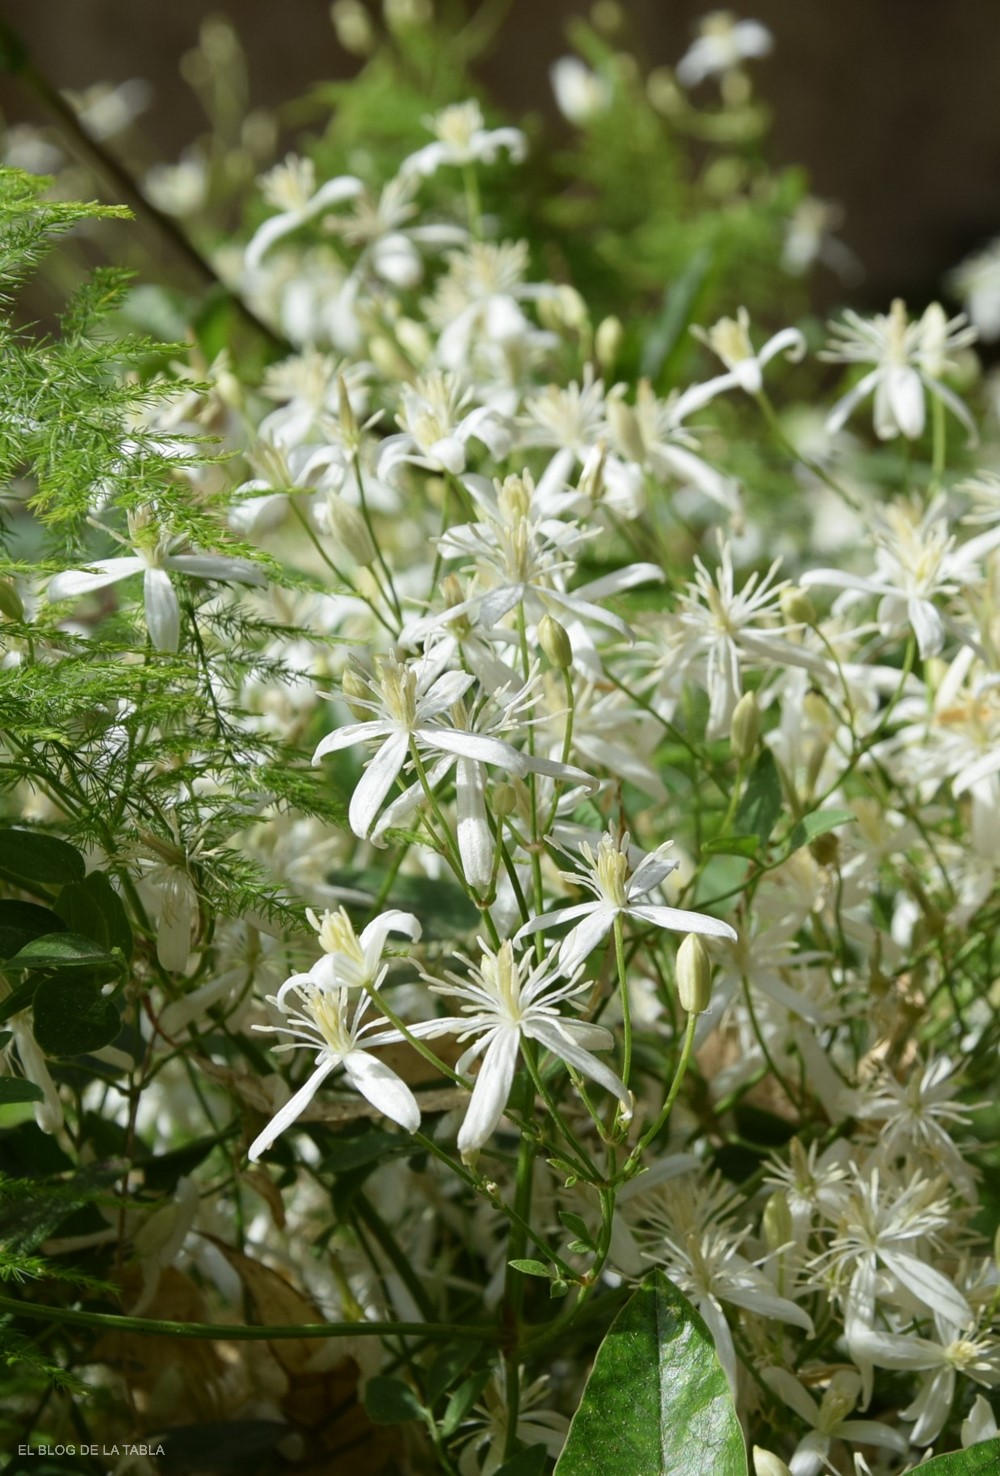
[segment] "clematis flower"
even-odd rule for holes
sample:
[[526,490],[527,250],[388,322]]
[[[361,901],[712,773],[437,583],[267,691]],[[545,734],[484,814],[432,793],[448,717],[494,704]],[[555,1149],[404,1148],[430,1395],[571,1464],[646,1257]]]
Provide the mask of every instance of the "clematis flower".
[[996,238],[982,250],[966,258],[951,274],[948,280],[948,289],[963,301],[974,326],[983,340],[992,342],[1000,338],[1000,238]]
[[617,1075],[591,1052],[611,1048],[614,1038],[608,1029],[562,1015],[558,1007],[592,988],[588,980],[579,980],[579,969],[560,981],[567,972],[563,960],[555,964],[550,958],[530,969],[528,955],[516,956],[511,941],[504,942],[495,953],[480,938],[481,958],[478,967],[469,962],[470,973],[467,978],[448,972],[445,983],[428,980],[434,992],[462,999],[462,1016],[422,1022],[421,1033],[432,1036],[456,1031],[461,1042],[471,1036],[478,1037],[459,1059],[456,1070],[463,1073],[478,1057],[483,1057],[457,1143],[464,1161],[474,1157],[492,1135],[505,1110],[524,1037],[537,1042],[565,1063],[600,1084],[620,1100],[624,1116],[631,1116],[631,1095]]
[[[86,569],[65,571],[50,580],[46,593],[50,601],[64,600],[101,589],[139,573],[143,573],[146,623],[151,641],[157,650],[170,653],[178,648],[180,634],[180,607],[170,576],[171,571],[208,579],[262,586],[266,582],[262,573],[244,559],[199,553],[181,554],[172,551],[183,542],[183,535],[171,536],[152,528],[148,516],[130,513],[127,520],[135,554],[95,562]],[[106,530],[121,544],[127,542],[111,530]]]
[[707,330],[696,328],[692,330],[725,364],[728,373],[712,379],[685,392],[681,400],[685,413],[689,413],[720,393],[736,386],[751,395],[759,395],[763,387],[762,369],[780,353],[797,362],[805,354],[805,341],[800,331],[794,328],[783,329],[769,339],[758,352],[754,350],[749,332],[749,315],[745,307],[739,307],[736,319],[724,317]]
[[253,1162],[301,1115],[327,1077],[341,1066],[350,1085],[384,1115],[412,1133],[421,1125],[420,1109],[410,1089],[388,1065],[370,1053],[374,1048],[404,1040],[399,1030],[385,1026],[384,1019],[363,1020],[372,1002],[367,992],[359,996],[345,986],[328,987],[310,975],[291,976],[269,1000],[288,1023],[275,1025],[256,1025],[252,1028],[289,1036],[290,1040],[273,1048],[280,1052],[304,1047],[317,1051],[315,1068],[303,1086],[283,1105],[247,1151]]
[[956,1389],[956,1376],[958,1372],[982,1385],[993,1386],[1000,1382],[1000,1349],[995,1339],[986,1334],[964,1330],[946,1317],[936,1313],[934,1320],[936,1337],[888,1332],[878,1329],[859,1329],[854,1336],[854,1348],[878,1367],[920,1372],[924,1374],[919,1391],[909,1407],[901,1411],[901,1418],[916,1421],[909,1438],[914,1445],[927,1446],[937,1440],[951,1412]]
[[415,942],[421,938],[421,924],[414,915],[393,908],[382,913],[367,925],[358,936],[345,909],[341,907],[334,911],[326,911],[319,918],[312,909],[306,909],[306,916],[319,935],[319,942],[325,953],[306,974],[292,975],[281,988],[310,984],[327,990],[337,987],[376,989],[381,987],[387,968],[383,958],[388,936],[392,933],[401,934]]
[[493,163],[501,151],[506,151],[515,162],[520,162],[526,154],[526,137],[521,130],[511,127],[488,130],[484,127],[484,118],[479,104],[473,99],[447,107],[425,122],[437,139],[404,160],[399,173],[404,177],[411,174],[430,176],[443,166],[465,166],[476,162]]
[[834,1373],[819,1404],[794,1375],[781,1368],[769,1368],[764,1373],[764,1380],[809,1427],[809,1432],[799,1442],[788,1468],[792,1476],[816,1476],[828,1463],[827,1459],[832,1441],[839,1440],[877,1446],[904,1456],[908,1446],[907,1436],[882,1421],[849,1418],[857,1402],[862,1380],[854,1370],[842,1369]]
[[676,863],[666,857],[669,842],[643,857],[633,869],[629,859],[629,835],[619,838],[609,831],[600,838],[596,856],[586,841],[578,847],[590,874],[561,873],[573,886],[583,886],[594,894],[594,902],[578,904],[533,918],[518,931],[514,940],[572,921],[576,924],[563,940],[559,952],[561,967],[569,973],[580,967],[597,944],[611,931],[618,916],[672,931],[724,937],[735,943],[738,936],[731,926],[706,914],[640,901],[675,869]]
[[772,49],[773,39],[769,30],[760,22],[753,20],[738,21],[730,11],[711,12],[701,20],[699,35],[676,66],[676,78],[684,87],[694,87],[708,77],[732,71],[746,59],[765,57]]
[[889,312],[867,319],[848,309],[843,313],[843,322],[830,324],[834,340],[819,356],[831,362],[875,365],[837,402],[826,419],[829,433],[839,430],[862,399],[874,392],[874,426],[877,437],[885,441],[901,434],[908,439],[919,439],[925,424],[925,392],[934,395],[957,417],[969,434],[970,442],[975,440],[975,426],[965,405],[940,379],[949,368],[948,351],[966,347],[978,337],[963,313],[948,320],[940,304],[932,303],[918,320],[910,321],[903,300],[895,299]]
[[277,165],[259,180],[266,202],[278,208],[279,212],[259,227],[245,248],[244,261],[247,269],[252,270],[259,266],[264,255],[278,240],[287,235],[328,207],[360,194],[363,189],[361,180],[352,176],[342,176],[327,181],[317,189],[315,182],[315,167],[312,160],[289,154],[283,162]]

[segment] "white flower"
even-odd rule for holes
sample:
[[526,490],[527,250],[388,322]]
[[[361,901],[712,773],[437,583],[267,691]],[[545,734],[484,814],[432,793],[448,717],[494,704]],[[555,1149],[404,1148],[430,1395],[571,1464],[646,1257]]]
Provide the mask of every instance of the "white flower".
[[464,1159],[476,1155],[494,1132],[508,1101],[523,1037],[537,1042],[559,1059],[600,1084],[619,1099],[625,1116],[631,1115],[631,1096],[614,1071],[590,1053],[613,1046],[613,1035],[603,1027],[563,1016],[558,1007],[592,987],[588,981],[578,981],[579,971],[558,982],[566,967],[550,958],[530,969],[528,955],[516,956],[511,941],[504,942],[495,953],[480,939],[482,954],[478,968],[469,961],[469,978],[447,973],[447,984],[429,980],[434,991],[461,999],[463,1016],[427,1021],[423,1033],[435,1035],[457,1031],[460,1040],[478,1037],[459,1059],[456,1070],[463,1073],[479,1056],[483,1057],[457,1143]]
[[794,1375],[781,1368],[768,1368],[763,1373],[764,1380],[810,1428],[810,1433],[800,1440],[788,1468],[792,1476],[816,1476],[828,1464],[826,1460],[832,1441],[837,1440],[875,1445],[902,1455],[907,1451],[908,1441],[904,1434],[881,1421],[847,1418],[855,1407],[861,1387],[861,1376],[852,1369],[840,1369],[833,1374],[819,1405]]
[[752,20],[737,21],[730,11],[715,11],[704,17],[700,23],[700,34],[676,66],[676,78],[684,87],[694,87],[707,77],[728,72],[738,67],[746,59],[766,56],[772,50],[773,40],[770,32],[762,23]]
[[827,429],[832,433],[840,429],[861,400],[874,391],[874,428],[879,439],[889,440],[900,434],[911,440],[921,437],[925,423],[925,390],[943,402],[968,430],[971,439],[975,437],[975,426],[963,402],[940,381],[949,368],[946,352],[968,346],[978,336],[963,314],[948,320],[939,304],[933,302],[917,321],[909,321],[903,300],[895,298],[889,314],[867,319],[850,310],[844,311],[843,322],[830,324],[835,341],[819,356],[833,362],[875,365],[835,404],[827,419]]
[[692,331],[725,363],[728,373],[687,390],[682,398],[685,414],[690,413],[701,404],[730,388],[737,387],[752,395],[759,395],[763,387],[763,368],[779,353],[794,361],[800,360],[805,352],[805,341],[800,331],[794,328],[782,329],[768,340],[758,352],[754,350],[749,333],[749,315],[745,307],[739,307],[736,319],[724,317],[707,330],[695,327]]
[[329,180],[317,189],[315,182],[315,167],[312,160],[289,154],[283,162],[277,165],[259,180],[267,203],[279,208],[280,213],[270,218],[259,227],[247,245],[244,258],[246,268],[251,271],[259,265],[264,255],[276,241],[289,234],[327,207],[358,195],[364,189],[361,180],[352,176],[343,176]]
[[503,457],[509,449],[509,432],[501,417],[489,406],[468,407],[474,393],[453,373],[432,372],[401,388],[401,407],[396,419],[403,433],[387,437],[382,444],[378,464],[378,475],[385,478],[400,462],[408,462],[430,470],[460,473],[466,466],[468,440],[477,439],[497,458]]
[[901,1414],[901,1418],[916,1421],[909,1438],[914,1445],[930,1445],[938,1438],[951,1411],[954,1399],[957,1372],[989,1387],[1000,1382],[999,1348],[994,1338],[966,1332],[945,1317],[935,1315],[936,1338],[868,1329],[856,1331],[852,1348],[879,1367],[923,1372],[925,1376],[915,1399]]
[[383,912],[369,923],[358,936],[346,911],[342,907],[334,911],[326,911],[318,918],[311,908],[306,910],[306,916],[317,932],[324,954],[305,975],[293,975],[283,983],[282,989],[309,984],[329,990],[335,987],[377,989],[381,986],[387,969],[383,956],[389,933],[399,933],[416,942],[421,938],[421,924],[413,914],[393,909]]
[[415,173],[427,177],[445,165],[463,166],[476,162],[493,163],[501,151],[506,151],[515,162],[520,162],[526,153],[526,138],[521,130],[506,126],[495,130],[485,130],[482,111],[477,101],[469,100],[448,107],[426,121],[426,125],[436,136],[436,141],[426,146],[404,160],[399,173],[404,176]]
[[533,918],[516,933],[516,939],[572,921],[576,924],[562,941],[559,952],[561,967],[568,973],[580,967],[599,942],[611,931],[618,916],[672,931],[725,937],[735,942],[738,936],[731,926],[705,914],[639,901],[663,881],[677,864],[665,857],[669,842],[643,858],[633,869],[629,861],[629,835],[619,838],[609,831],[600,838],[596,856],[587,842],[578,848],[591,874],[563,873],[564,880],[593,892],[596,901],[561,909]]
[[[459,1476],[493,1476],[504,1461],[509,1423],[509,1410],[506,1394],[506,1369],[501,1367],[487,1385],[469,1423],[474,1426],[459,1462]],[[516,1429],[517,1439],[527,1446],[545,1445],[552,1460],[558,1457],[565,1442],[569,1422],[566,1417],[553,1410],[538,1407],[548,1393],[548,1381],[544,1376],[520,1388]]]
[[278,1051],[295,1050],[302,1046],[317,1051],[315,1068],[304,1085],[281,1107],[267,1127],[256,1137],[247,1154],[253,1162],[302,1114],[325,1079],[340,1066],[352,1086],[382,1114],[412,1133],[420,1126],[420,1109],[409,1087],[383,1061],[369,1054],[374,1048],[404,1040],[402,1033],[379,1018],[363,1023],[372,1000],[366,991],[359,996],[348,988],[317,983],[312,974],[292,976],[269,1001],[287,1021],[284,1025],[254,1025],[254,1030],[271,1031],[291,1037],[289,1041],[273,1048]]
[[557,105],[565,118],[575,125],[583,125],[607,111],[613,99],[613,91],[609,80],[587,66],[580,58],[573,56],[562,56],[550,68],[550,80]]
[[977,1395],[969,1414],[963,1422],[961,1428],[961,1443],[963,1449],[968,1449],[972,1445],[996,1438],[999,1430],[989,1402],[981,1395]]
[[966,258],[951,274],[948,280],[949,289],[965,302],[969,316],[983,341],[993,341],[1000,337],[1000,237],[980,251]]
[[[141,572],[143,576],[146,623],[151,641],[157,650],[170,653],[178,648],[180,630],[180,606],[169,575],[175,572],[213,580],[251,584],[261,586],[266,582],[262,572],[243,559],[197,553],[181,554],[171,551],[183,542],[183,535],[170,536],[161,532],[153,534],[155,541],[151,541],[149,519],[129,514],[129,527],[136,549],[134,555],[93,562],[86,570],[69,570],[50,579],[47,592],[50,601],[69,599],[104,588]],[[126,542],[111,530],[107,530],[120,543]]]

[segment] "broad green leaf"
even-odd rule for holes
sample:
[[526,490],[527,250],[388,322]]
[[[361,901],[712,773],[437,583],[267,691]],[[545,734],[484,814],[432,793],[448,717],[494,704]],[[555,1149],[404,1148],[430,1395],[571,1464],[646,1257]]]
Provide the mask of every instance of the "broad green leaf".
[[709,1331],[696,1310],[659,1269],[646,1278],[617,1317],[601,1345],[554,1476],[720,1476],[748,1476],[747,1453],[725,1373],[719,1363]]
[[37,988],[38,980],[30,977],[26,982],[20,985],[9,995],[0,1002],[0,1022],[7,1020],[21,1011],[31,1006]]
[[[393,881],[384,905],[405,910],[415,914],[422,924],[425,940],[450,940],[459,935],[473,931],[481,922],[479,911],[456,884],[446,879],[435,879],[399,874]],[[326,879],[332,885],[361,893],[373,901],[380,893],[385,880],[384,869],[366,868],[357,871],[339,870],[328,873]],[[344,903],[349,913],[365,916],[370,912],[370,902],[350,899]]]
[[55,910],[73,932],[92,939],[108,952],[118,947],[126,961],[131,958],[134,945],[132,931],[122,902],[106,874],[94,870],[82,880],[63,887],[55,904]]
[[82,879],[85,873],[85,860],[77,849],[57,837],[25,829],[3,828],[0,832],[0,871],[15,879],[47,885],[60,885]]
[[368,1380],[365,1396],[365,1408],[371,1420],[377,1424],[395,1424],[417,1419],[426,1419],[426,1412],[411,1387],[401,1379],[390,1376],[380,1375]]
[[0,1076],[0,1106],[43,1100],[44,1095],[42,1089],[33,1082],[21,1077],[5,1076]]
[[46,934],[34,939],[23,947],[9,962],[11,968],[40,969],[77,969],[120,968],[120,960],[87,937],[67,932]]
[[102,995],[92,983],[75,979],[70,975],[60,975],[42,982],[35,992],[33,1008],[34,1034],[40,1048],[51,1056],[70,1056],[91,1053],[114,1041],[121,1030],[121,1018],[113,1002]]
[[701,848],[703,854],[714,855],[723,854],[750,858],[755,856],[760,846],[760,839],[757,834],[743,835],[739,833],[716,837],[705,842]]
[[60,931],[64,924],[62,919],[49,909],[34,903],[14,900],[0,901],[0,959],[6,960],[12,958],[24,947],[38,937]]
[[920,1476],[1000,1476],[1000,1439],[993,1439],[972,1446],[968,1449],[941,1455],[919,1466]]
[[492,1372],[488,1369],[483,1369],[467,1378],[463,1382],[453,1393],[450,1398],[440,1425],[441,1432],[446,1438],[453,1434],[479,1398],[490,1379]]
[[841,809],[813,811],[796,823],[789,835],[787,845],[787,854],[790,854],[821,836],[844,824],[856,822],[857,817],[853,812]]
[[763,747],[750,774],[735,817],[735,832],[740,835],[752,835],[758,837],[762,846],[766,845],[776,822],[781,814],[783,799],[781,783],[776,763],[770,750]]
[[395,1157],[412,1156],[424,1150],[408,1134],[388,1132],[375,1128],[367,1132],[342,1137],[332,1142],[322,1161],[322,1169],[327,1172],[342,1174]]

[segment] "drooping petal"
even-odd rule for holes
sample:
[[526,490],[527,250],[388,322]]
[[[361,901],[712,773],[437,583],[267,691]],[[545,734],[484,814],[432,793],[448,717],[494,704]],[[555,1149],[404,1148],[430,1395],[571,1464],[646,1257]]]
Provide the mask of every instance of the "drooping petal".
[[502,1117],[512,1084],[520,1042],[520,1032],[512,1027],[497,1031],[482,1059],[464,1121],[458,1135],[457,1144],[463,1159],[479,1151],[491,1136]]
[[[524,1034],[538,1041],[559,1058],[606,1089],[620,1101],[626,1115],[631,1116],[631,1099],[627,1088],[610,1066],[594,1057],[587,1049],[567,1038],[567,1031],[559,1029],[556,1023],[547,1019],[533,1019],[529,1017],[524,1024]],[[573,1022],[567,1022],[567,1026],[571,1026]]]
[[352,796],[348,816],[352,831],[360,838],[365,838],[373,825],[379,809],[404,764],[408,750],[408,735],[404,732],[395,732],[388,738],[370,761]]
[[343,1061],[345,1073],[358,1092],[384,1115],[408,1131],[413,1133],[420,1126],[421,1114],[416,1099],[401,1078],[382,1061],[362,1049],[348,1052]]
[[493,866],[493,842],[486,814],[484,772],[480,763],[466,759],[459,759],[456,768],[456,806],[458,847],[466,880],[472,888],[479,892],[485,892],[491,881]]
[[629,908],[628,915],[633,918],[652,923],[659,928],[726,938],[733,942],[737,941],[737,933],[730,925],[720,920],[701,913],[657,905],[642,905]]
[[73,570],[58,574],[48,583],[47,594],[50,601],[59,601],[95,591],[140,572],[145,568],[145,563],[140,557],[119,557],[96,563],[92,566],[93,572]]
[[146,625],[154,647],[161,652],[174,652],[178,648],[180,633],[180,607],[168,574],[164,568],[146,567],[144,575],[144,593]]
[[334,731],[321,740],[314,753],[312,762],[316,763],[328,753],[341,750],[373,738],[386,737],[392,733],[392,727],[382,719],[348,725]]
[[172,555],[165,560],[165,567],[199,578],[264,586],[266,582],[265,574],[248,560],[232,557],[198,554]]
[[306,1082],[276,1114],[272,1120],[253,1142],[248,1151],[248,1157],[252,1163],[270,1147],[279,1135],[297,1119],[310,1102],[321,1084],[340,1062],[337,1056],[322,1057],[317,1067]]

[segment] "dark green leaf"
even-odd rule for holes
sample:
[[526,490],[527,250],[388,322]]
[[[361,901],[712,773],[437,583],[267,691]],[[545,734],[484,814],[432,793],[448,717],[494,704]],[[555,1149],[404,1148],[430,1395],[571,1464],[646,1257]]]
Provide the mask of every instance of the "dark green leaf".
[[783,802],[781,782],[776,763],[770,749],[764,748],[760,753],[747,781],[746,787],[738,808],[735,820],[736,834],[757,836],[762,846],[767,844],[774,826],[781,813]]
[[407,1134],[387,1132],[377,1129],[351,1136],[345,1136],[332,1143],[324,1155],[322,1166],[323,1170],[338,1174],[345,1173],[398,1156],[410,1156],[421,1151],[421,1147]]
[[394,1424],[426,1417],[424,1409],[411,1387],[401,1379],[382,1375],[372,1378],[368,1383],[365,1395],[365,1408],[372,1421],[377,1424]]
[[25,829],[0,828],[0,869],[10,877],[30,882],[59,885],[82,879],[86,870],[84,858],[76,848],[53,836]]
[[756,854],[760,846],[760,839],[757,834],[745,835],[732,834],[713,838],[703,843],[701,849],[704,854],[711,855],[733,855],[750,858]]
[[61,970],[85,968],[90,969],[110,967],[117,970],[120,961],[89,938],[78,934],[65,932],[42,935],[32,940],[9,961],[11,967],[30,969],[57,969]]
[[42,1089],[33,1082],[21,1077],[5,1076],[0,1076],[0,1106],[12,1104],[43,1100],[44,1096]]
[[791,854],[798,849],[808,844],[820,836],[846,823],[856,822],[857,817],[853,812],[841,809],[813,811],[796,823],[788,837],[787,854]]
[[103,996],[93,984],[75,979],[71,976],[58,976],[42,982],[35,993],[33,1011],[35,1037],[42,1051],[54,1056],[73,1056],[95,1051],[115,1040],[121,1029],[120,1015],[113,1002]]
[[491,1370],[483,1369],[466,1379],[454,1392],[449,1400],[440,1428],[443,1436],[448,1437],[456,1431],[463,1420],[475,1404],[491,1377]]
[[[456,884],[446,879],[433,879],[399,874],[393,881],[384,905],[412,912],[421,921],[425,940],[453,940],[456,936],[473,931],[481,921],[479,911]],[[367,868],[356,871],[338,870],[327,874],[327,881],[332,885],[363,894],[372,901],[378,896],[385,881],[384,869]],[[367,917],[371,904],[348,898],[345,904],[350,913]]]
[[49,909],[34,903],[14,900],[0,901],[0,959],[5,960],[12,958],[27,944],[38,937],[60,931],[63,925],[62,919]]
[[541,1444],[535,1444],[519,1452],[497,1469],[495,1476],[541,1476],[546,1468],[548,1457],[546,1447]]
[[509,1261],[508,1265],[525,1275],[550,1279],[552,1274],[551,1269],[543,1263],[537,1260],[528,1258],[517,1258]]
[[593,1235],[586,1223],[580,1215],[570,1211],[559,1210],[559,1219],[568,1230],[589,1248],[593,1248],[594,1242]]
[[617,1317],[601,1345],[556,1470],[556,1476],[678,1476],[748,1476],[745,1445],[725,1373],[719,1363],[709,1331],[695,1309],[661,1271],[656,1270],[642,1284]]
[[920,1476],[1000,1476],[1000,1439],[994,1439],[971,1446],[969,1449],[945,1454],[919,1465]]
[[55,904],[55,910],[73,932],[92,939],[108,952],[118,947],[126,961],[131,958],[134,944],[131,927],[122,902],[106,874],[94,870],[81,881],[64,886]]
[[31,1005],[38,985],[38,979],[30,978],[26,982],[20,985],[0,1003],[0,1021],[5,1021]]

